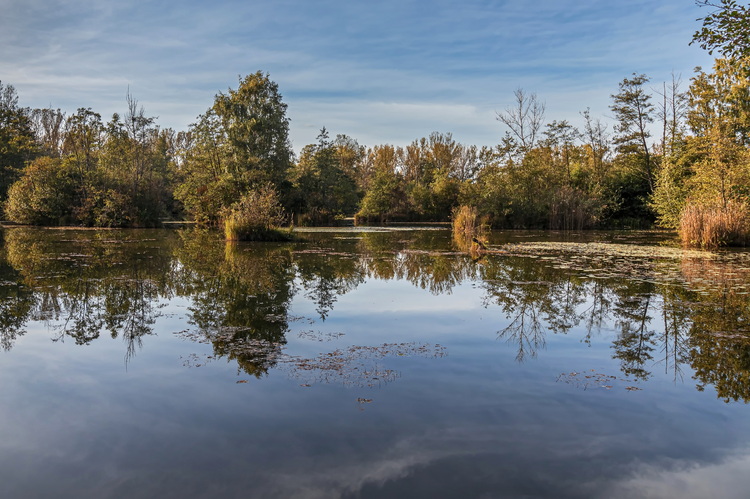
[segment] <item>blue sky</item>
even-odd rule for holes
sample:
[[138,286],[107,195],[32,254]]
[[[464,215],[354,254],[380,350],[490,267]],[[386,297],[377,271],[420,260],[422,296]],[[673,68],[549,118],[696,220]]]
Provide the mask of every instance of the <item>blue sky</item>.
[[697,7],[692,0],[556,0],[370,1],[348,0],[204,1],[0,0],[0,81],[15,86],[22,106],[59,108],[72,113],[79,107],[90,107],[108,120],[113,112],[124,112],[127,89],[162,126],[183,130],[210,106],[216,93],[238,85],[238,76],[262,70],[278,83],[291,119],[291,137],[296,151],[314,140],[323,125],[333,134],[346,133],[365,145],[388,144],[405,145],[434,131],[451,132],[457,141],[481,146],[497,144],[505,131],[495,114],[513,103],[513,90],[522,88],[546,103],[546,121],[566,119],[579,125],[579,112],[590,106],[593,115],[607,120],[610,95],[616,92],[618,82],[635,72],[649,74],[655,89],[673,73],[681,74],[686,88],[695,66],[710,67],[713,58],[698,47],[687,45],[706,10]]

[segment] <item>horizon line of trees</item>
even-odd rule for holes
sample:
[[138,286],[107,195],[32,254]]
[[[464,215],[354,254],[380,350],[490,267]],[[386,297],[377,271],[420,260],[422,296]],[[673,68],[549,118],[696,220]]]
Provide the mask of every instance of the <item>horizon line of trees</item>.
[[[68,224],[107,227],[156,226],[164,219],[188,219],[211,224],[252,217],[267,225],[282,220],[299,225],[330,224],[343,217],[355,215],[358,223],[380,223],[390,221],[449,221],[457,206],[471,205],[496,228],[580,229],[598,227],[642,227],[654,224],[675,229],[694,223],[694,237],[716,220],[709,217],[733,213],[731,222],[746,227],[732,243],[748,243],[750,178],[750,12],[732,0],[699,3],[718,9],[708,15],[693,41],[722,53],[710,73],[698,67],[685,92],[677,75],[652,93],[647,75],[634,73],[622,80],[611,98],[612,128],[584,109],[582,130],[567,121],[545,120],[545,104],[533,93],[515,90],[513,103],[496,117],[508,129],[496,147],[479,147],[456,142],[450,133],[435,132],[402,148],[387,144],[365,147],[347,135],[330,136],[324,127],[314,144],[305,145],[296,159],[289,140],[289,118],[277,84],[260,71],[240,79],[237,88],[216,94],[214,104],[185,131],[160,128],[128,92],[125,115],[114,114],[108,123],[88,107],[68,116],[59,109],[20,108],[14,86],[0,84],[0,197],[6,218],[17,222],[42,225]],[[268,213],[247,212],[261,204]]]

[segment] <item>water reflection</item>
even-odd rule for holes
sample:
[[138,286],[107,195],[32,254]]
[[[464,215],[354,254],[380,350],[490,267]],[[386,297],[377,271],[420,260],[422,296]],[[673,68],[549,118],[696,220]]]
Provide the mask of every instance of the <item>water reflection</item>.
[[9,350],[18,336],[24,333],[21,326],[29,320],[46,322],[54,333],[53,339],[58,342],[70,338],[78,345],[86,345],[97,339],[102,332],[108,332],[112,338],[121,337],[126,344],[126,359],[134,354],[144,335],[153,334],[152,325],[158,313],[157,299],[171,296],[174,282],[171,253],[172,239],[168,233],[158,233],[158,240],[143,233],[17,229],[5,231],[4,260],[2,270],[2,322],[10,324],[0,332],[1,343]]
[[221,241],[216,233],[203,230],[192,230],[180,232],[180,244],[175,249],[175,257],[180,264],[179,279],[182,294],[191,298],[189,322],[196,327],[203,340],[212,343],[215,357],[224,357],[236,362],[243,371],[258,378],[275,365],[286,338],[290,301],[295,291],[294,284],[295,271],[291,263],[291,253],[288,247],[270,245],[259,245],[248,248]]
[[[189,301],[187,339],[212,345],[212,356],[191,363],[195,364],[220,357],[232,361],[246,374],[260,378],[274,368],[283,369],[305,383],[347,379],[356,385],[393,379],[395,373],[378,363],[383,357],[413,355],[433,357],[444,353],[439,345],[403,344],[358,345],[356,349],[338,348],[317,357],[292,356],[285,351],[291,324],[300,321],[327,321],[334,314],[338,300],[372,280],[401,280],[435,295],[447,295],[466,282],[481,287],[484,307],[499,311],[497,335],[513,349],[518,362],[532,360],[548,347],[550,336],[582,331],[584,348],[607,336],[612,358],[618,360],[622,377],[643,382],[662,370],[681,382],[688,366],[699,390],[711,386],[725,401],[750,401],[750,259],[746,253],[706,254],[653,246],[641,247],[614,244],[528,243],[505,246],[503,253],[488,255],[477,261],[453,251],[446,231],[432,231],[305,234],[304,241],[282,244],[227,244],[216,233],[196,229],[177,231],[77,231],[6,228],[0,268],[0,344],[7,351],[24,334],[30,321],[46,323],[56,341],[72,340],[79,345],[90,345],[104,333],[125,341],[125,359],[130,359],[153,332],[163,302],[178,297]],[[313,302],[316,317],[294,317],[290,311],[296,295]]]

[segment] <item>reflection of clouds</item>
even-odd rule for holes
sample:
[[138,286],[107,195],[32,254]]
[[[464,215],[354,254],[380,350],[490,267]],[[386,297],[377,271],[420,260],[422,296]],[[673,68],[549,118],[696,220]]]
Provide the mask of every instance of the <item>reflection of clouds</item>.
[[360,491],[367,485],[374,485],[379,486],[389,481],[405,478],[409,474],[411,469],[429,462],[440,457],[439,455],[410,455],[394,459],[384,458],[374,462],[356,464],[344,466],[307,475],[303,474],[286,475],[278,476],[274,481],[278,487],[269,496],[277,497],[306,498],[310,499],[340,497]]
[[605,498],[628,499],[668,499],[678,497],[682,499],[703,499],[711,497],[725,499],[746,499],[750,494],[750,454],[732,456],[718,463],[703,464],[678,462],[667,468],[657,469],[641,464],[633,475],[612,484],[598,497]]
[[318,461],[316,466],[310,467],[307,461],[304,471],[296,468],[267,475],[269,489],[262,492],[269,497],[310,498],[332,498],[356,496],[367,487],[378,487],[406,479],[418,469],[428,469],[431,464],[446,459],[462,457],[478,451],[486,441],[477,441],[475,435],[452,431],[453,435],[439,434],[425,435],[407,438],[391,443],[389,448],[382,451],[368,454],[371,458],[363,460],[350,455],[350,459],[340,459],[340,455],[329,460]]
[[[585,444],[574,438],[552,438],[545,444],[515,439],[491,426],[469,426],[422,433],[394,439],[383,436],[387,443],[373,441],[367,437],[337,447],[333,453],[320,455],[315,459],[287,459],[275,469],[265,469],[261,479],[254,481],[254,491],[265,497],[316,498],[377,497],[527,497],[634,499],[639,498],[746,498],[750,479],[746,472],[750,463],[750,455],[737,455],[717,464],[691,465],[674,461],[659,469],[662,459],[656,458],[653,464],[642,462],[631,477],[623,479],[632,468],[633,455],[630,451],[614,457],[612,450],[628,448],[627,436],[617,439],[595,439]],[[439,494],[427,495],[430,490],[439,490]],[[372,447],[365,453],[361,447]]]
[[[440,483],[446,496],[462,492],[450,486],[456,484],[446,479],[445,472],[453,468],[459,473],[468,467],[477,471],[480,475],[490,469],[493,476],[484,476],[485,484],[472,483],[476,477],[464,476],[457,480],[466,491],[482,490],[486,493],[502,493],[512,497],[592,497],[614,499],[702,499],[712,497],[723,499],[745,499],[750,489],[750,455],[737,456],[715,464],[677,464],[671,469],[655,469],[643,463],[632,477],[620,480],[614,477],[597,477],[565,473],[573,470],[563,467],[542,476],[530,472],[524,460],[506,460],[497,455],[477,452],[482,445],[476,441],[457,443],[452,450],[442,442],[431,440],[424,441],[410,441],[396,446],[386,453],[369,461],[276,474],[269,476],[269,489],[264,491],[274,496],[317,498],[370,496],[374,491],[416,493],[421,490],[409,488],[416,483]],[[617,474],[622,468],[615,466],[610,474]]]

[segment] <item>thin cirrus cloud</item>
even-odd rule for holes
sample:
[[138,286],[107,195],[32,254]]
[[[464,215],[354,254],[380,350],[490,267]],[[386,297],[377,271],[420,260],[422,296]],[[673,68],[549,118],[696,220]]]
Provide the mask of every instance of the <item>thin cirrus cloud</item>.
[[357,2],[338,0],[307,2],[299,0],[263,1],[167,2],[143,1],[124,4],[100,0],[28,0],[24,2],[1,0],[0,41],[5,48],[0,55],[0,80],[16,87],[23,105],[34,107],[58,107],[69,112],[88,106],[106,116],[123,110],[125,94],[130,91],[161,126],[184,129],[209,106],[215,93],[237,85],[238,77],[259,70],[270,73],[289,106],[292,139],[297,150],[314,139],[321,127],[352,136],[368,146],[386,142],[403,145],[432,131],[452,132],[458,141],[479,145],[495,145],[503,131],[494,114],[511,104],[513,90],[520,87],[547,101],[547,119],[578,121],[580,111],[590,106],[596,116],[606,116],[609,96],[617,90],[617,83],[632,73],[646,73],[656,82],[667,80],[673,71],[687,79],[696,65],[709,66],[712,58],[688,42],[706,11],[685,0],[611,2],[542,0],[531,5],[520,0],[404,1]]

